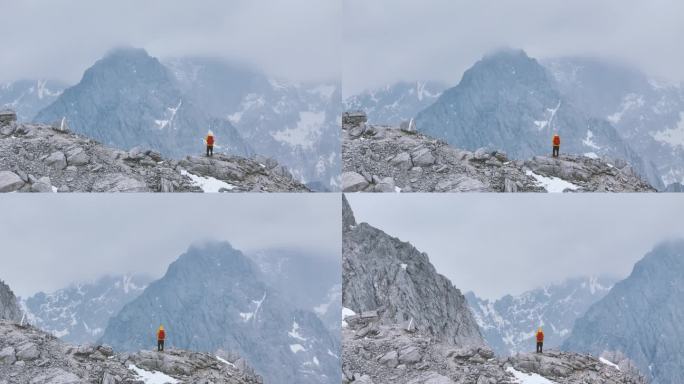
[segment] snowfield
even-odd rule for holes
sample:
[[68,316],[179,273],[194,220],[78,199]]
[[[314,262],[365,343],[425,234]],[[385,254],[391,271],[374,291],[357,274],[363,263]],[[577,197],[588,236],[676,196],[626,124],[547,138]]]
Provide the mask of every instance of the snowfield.
[[506,371],[514,375],[516,379],[519,384],[556,384],[556,383],[545,378],[537,374],[528,374],[517,370],[512,367],[507,367]]
[[155,371],[150,372],[131,364],[128,369],[135,372],[145,384],[175,384],[179,383],[179,381],[161,372]]
[[564,180],[557,177],[548,177],[540,175],[535,173],[530,170],[526,170],[526,175],[531,176],[536,179],[540,186],[544,187],[549,193],[562,193],[567,189],[572,190],[576,190],[580,188],[579,186]]
[[211,193],[217,193],[221,191],[221,189],[231,190],[235,188],[235,186],[226,182],[217,179],[209,176],[205,177],[196,175],[190,173],[185,170],[181,170],[180,172],[182,176],[183,175],[190,177],[193,182],[193,184],[201,188],[204,192]]

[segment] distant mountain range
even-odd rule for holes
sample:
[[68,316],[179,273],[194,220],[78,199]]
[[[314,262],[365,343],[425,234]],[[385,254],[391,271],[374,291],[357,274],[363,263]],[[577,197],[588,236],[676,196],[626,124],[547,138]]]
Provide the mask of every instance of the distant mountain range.
[[19,80],[17,81],[0,84],[0,109],[9,108],[13,109],[17,114],[18,121],[23,122],[31,121],[38,112],[49,105],[57,99],[68,86],[62,82],[45,80]]
[[504,50],[484,57],[465,72],[459,84],[450,88],[437,86],[432,93],[440,96],[430,102],[416,98],[416,89],[401,83],[351,96],[345,102],[345,108],[366,110],[371,124],[396,124],[414,117],[418,130],[433,137],[445,140],[455,147],[473,151],[481,147],[505,151],[511,158],[526,159],[535,155],[544,155],[550,152],[552,133],[559,132],[562,139],[561,152],[597,157],[605,156],[627,161],[656,188],[664,190],[668,185],[684,181],[684,87],[655,81],[638,71],[621,65],[595,59],[565,58],[539,61],[518,50]]
[[108,145],[127,150],[139,146],[159,151],[166,156],[177,158],[204,153],[203,137],[212,129],[216,138],[215,151],[244,156],[255,154],[271,157],[286,165],[295,177],[317,190],[339,190],[340,159],[339,130],[342,107],[339,82],[307,84],[289,82],[272,78],[248,67],[219,59],[190,57],[162,60],[152,57],[144,49],[120,48],[110,52],[87,69],[79,82],[70,87],[55,82],[21,81],[0,86],[0,105],[17,110],[19,120],[51,123],[65,117],[70,129]]
[[517,353],[534,351],[536,328],[542,326],[544,330],[546,349],[558,348],[569,335],[576,319],[584,314],[589,307],[607,294],[615,282],[613,278],[601,277],[572,278],[560,284],[554,284],[528,291],[516,296],[508,295],[496,300],[479,299],[472,291],[465,294],[477,322],[489,346],[500,356],[513,355]]
[[107,276],[90,283],[73,284],[68,287],[49,293],[40,292],[20,301],[30,323],[68,342],[82,344],[94,342],[101,337],[110,318],[120,311],[122,307],[142,293],[151,280],[149,277],[134,275],[120,275],[116,276]]

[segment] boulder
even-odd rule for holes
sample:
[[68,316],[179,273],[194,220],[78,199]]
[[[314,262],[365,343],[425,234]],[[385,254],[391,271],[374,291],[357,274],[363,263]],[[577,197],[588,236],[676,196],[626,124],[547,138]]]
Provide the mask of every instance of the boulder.
[[45,160],[46,164],[58,170],[64,170],[67,166],[67,161],[64,153],[60,151],[55,151],[48,156]]
[[342,188],[344,192],[356,192],[364,190],[369,184],[365,177],[358,173],[349,171],[342,174]]
[[13,172],[9,171],[0,171],[0,192],[12,192],[17,190],[21,188],[25,183],[18,175]]

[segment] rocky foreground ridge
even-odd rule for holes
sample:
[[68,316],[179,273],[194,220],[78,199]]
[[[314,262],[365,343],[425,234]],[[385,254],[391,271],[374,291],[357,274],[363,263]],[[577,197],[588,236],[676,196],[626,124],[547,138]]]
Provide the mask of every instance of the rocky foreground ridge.
[[19,383],[44,384],[95,383],[110,384],[131,383],[176,383],[261,384],[263,380],[250,369],[242,359],[219,352],[217,356],[208,354],[181,350],[169,350],[164,352],[142,351],[131,354],[114,353],[111,347],[100,345],[71,346],[53,336],[30,326],[24,326],[0,319],[0,384]]
[[479,149],[473,152],[455,148],[443,141],[416,132],[414,124],[404,124],[401,128],[366,124],[363,115],[347,113],[343,119],[342,147],[343,161],[342,185],[345,192],[503,192],[653,192],[657,190],[645,181],[624,160],[613,160],[592,156],[563,154],[558,158],[535,156],[527,160],[510,160],[504,152]]
[[164,159],[158,152],[137,148],[126,151],[113,149],[88,138],[71,133],[62,121],[53,125],[35,124],[18,124],[14,121],[0,121],[0,192],[230,192],[309,192],[308,188],[294,178],[287,169],[274,160],[259,156],[248,158],[217,153],[213,157],[189,156],[181,160]]
[[513,383],[566,384],[594,383],[611,384],[643,384],[648,383],[643,377],[606,359],[598,359],[589,355],[554,350],[546,351],[542,354],[524,353],[505,358],[497,358],[490,348],[483,346],[461,346],[437,341],[423,333],[397,326],[381,325],[372,312],[345,317],[346,326],[343,330],[343,383],[379,384],[384,383],[427,384],[451,384],[458,383],[495,384]]

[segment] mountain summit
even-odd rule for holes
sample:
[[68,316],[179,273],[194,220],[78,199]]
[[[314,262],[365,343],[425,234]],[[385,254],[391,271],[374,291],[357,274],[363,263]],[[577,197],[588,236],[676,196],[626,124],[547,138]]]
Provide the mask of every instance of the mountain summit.
[[49,123],[65,118],[69,125],[74,131],[95,139],[105,144],[127,150],[139,146],[150,148],[170,157],[178,158],[203,152],[202,140],[208,130],[212,130],[217,138],[217,151],[245,156],[252,152],[229,120],[212,117],[182,92],[181,88],[171,72],[155,58],[149,56],[144,49],[120,48],[110,52],[86,71],[78,84],[65,90],[52,104],[38,113],[35,121]]

